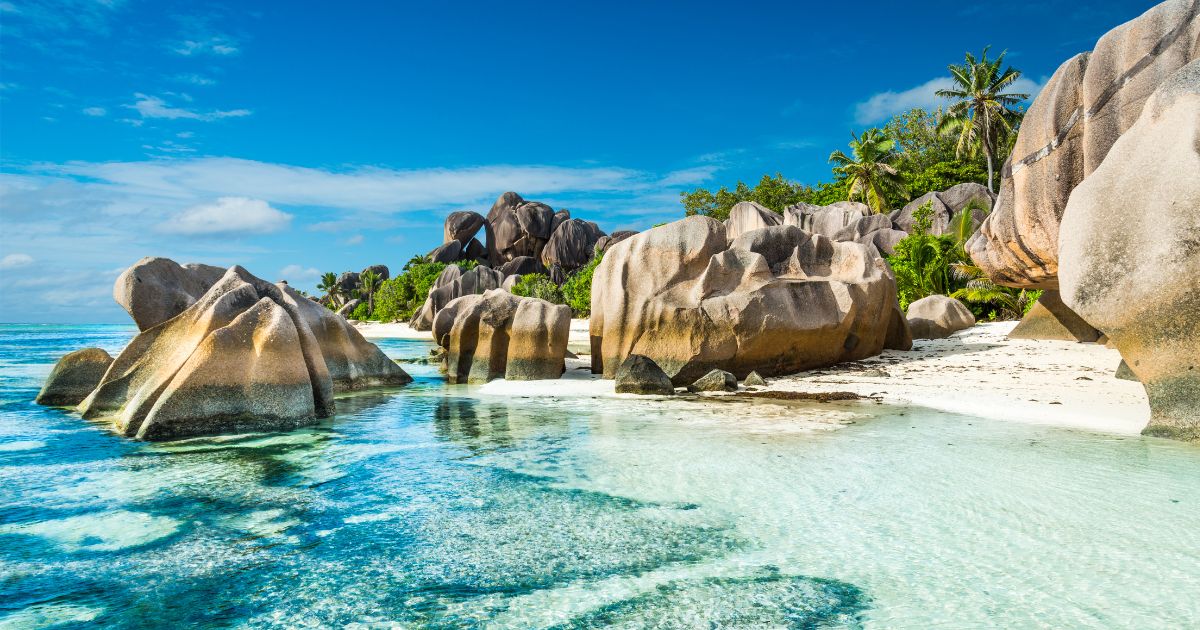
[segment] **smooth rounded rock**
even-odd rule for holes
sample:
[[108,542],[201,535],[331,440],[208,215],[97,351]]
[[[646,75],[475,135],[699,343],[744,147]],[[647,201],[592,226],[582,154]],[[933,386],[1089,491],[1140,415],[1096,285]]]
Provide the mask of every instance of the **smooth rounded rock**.
[[50,406],[74,406],[82,402],[97,386],[114,360],[105,350],[98,348],[86,348],[69,353],[58,360],[35,400],[38,404]]

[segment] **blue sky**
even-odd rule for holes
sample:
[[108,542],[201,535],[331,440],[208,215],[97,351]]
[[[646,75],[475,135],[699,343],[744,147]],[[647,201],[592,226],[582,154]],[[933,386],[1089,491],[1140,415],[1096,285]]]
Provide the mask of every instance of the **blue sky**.
[[241,264],[261,276],[312,289],[319,271],[341,271],[383,262],[397,270],[408,258],[440,244],[442,217],[458,208],[484,211],[506,189],[598,222],[606,231],[642,228],[681,215],[678,192],[699,186],[715,187],[777,171],[807,183],[829,178],[828,153],[844,146],[849,134],[915,105],[931,106],[947,65],[988,44],[1009,51],[1009,61],[1025,73],[1024,91],[1034,91],[1070,55],[1090,49],[1101,34],[1153,6],[1149,1],[1115,0],[988,3],[940,2],[619,3],[289,2],[213,4],[141,0],[0,1],[0,321],[125,322],[127,318],[111,299],[112,282],[120,271],[146,254],[221,265]]

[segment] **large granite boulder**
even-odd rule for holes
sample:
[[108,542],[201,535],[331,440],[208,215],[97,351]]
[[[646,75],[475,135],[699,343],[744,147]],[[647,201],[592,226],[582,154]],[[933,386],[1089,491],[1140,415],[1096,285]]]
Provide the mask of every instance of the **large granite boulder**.
[[546,274],[547,270],[545,266],[535,258],[528,256],[519,256],[501,266],[497,269],[505,278],[530,274]]
[[1052,340],[1087,342],[1094,342],[1098,340],[1101,333],[1063,303],[1059,290],[1045,290],[1042,295],[1020,322],[1008,335],[1009,338],[1019,339]]
[[[1106,334],[1146,389],[1152,414],[1146,433],[1200,441],[1200,63],[1197,59],[1166,78],[1144,105],[1140,118],[1110,147],[1104,160],[1074,189],[1063,213],[1058,246],[1058,277],[1063,300],[1077,313]],[[1185,30],[1194,46],[1200,46],[1196,29]]]
[[564,209],[556,212],[553,217],[551,225],[551,235],[553,235],[561,224],[571,219],[570,210]]
[[456,265],[449,265],[436,279],[423,307],[417,311],[410,324],[416,330],[431,330],[438,312],[453,300],[466,295],[481,294],[489,290],[501,288],[505,275],[500,270],[479,266],[464,272]]
[[268,283],[235,265],[188,307],[164,323],[139,333],[112,363],[98,385],[79,406],[85,418],[111,419],[117,432],[130,437],[153,440],[236,431],[284,429],[306,424],[334,413],[334,392],[381,386],[399,386],[412,380],[405,372],[339,316],[286,285]]
[[485,218],[478,213],[471,211],[456,211],[448,215],[444,223],[444,229],[443,242],[457,241],[465,248],[484,226]]
[[347,318],[350,317],[362,302],[362,300],[358,298],[352,298],[336,310],[337,314]]
[[105,350],[98,348],[86,348],[69,353],[62,357],[55,365],[35,400],[36,403],[49,406],[74,406],[83,401],[97,386],[114,360]]
[[975,318],[968,308],[959,301],[944,295],[932,295],[913,302],[909,305],[906,318],[914,339],[939,339],[948,337],[955,332],[971,328],[975,325]]
[[1009,286],[1058,289],[1060,224],[1071,192],[1102,164],[1114,143],[1137,122],[1147,98],[1169,76],[1200,56],[1200,4],[1193,0],[1168,0],[1102,36],[1091,53],[1082,53],[1062,64],[1026,111],[1009,163],[1003,167],[997,206],[966,246],[972,258],[993,280]]
[[360,276],[367,271],[373,271],[380,281],[387,280],[390,278],[390,269],[385,265],[380,264],[370,266],[362,270],[359,275]]
[[724,222],[727,238],[731,241],[742,234],[754,230],[783,224],[783,216],[755,202],[743,201],[736,204],[731,208],[728,219]]
[[614,376],[616,393],[626,393],[642,395],[674,395],[674,387],[669,376],[652,360],[642,355],[632,354],[623,361],[616,371]]
[[460,259],[463,252],[463,244],[456,240],[450,240],[430,251],[426,256],[433,263],[451,264],[456,262]]
[[348,271],[339,275],[337,282],[338,289],[346,296],[350,295],[352,291],[357,291],[360,286],[359,273]]
[[558,379],[564,371],[571,312],[566,305],[555,305],[540,299],[516,296],[504,290],[490,290],[481,295],[467,295],[453,300],[437,313],[433,328],[434,339],[446,352],[446,370],[449,383],[485,383],[494,379],[521,380]]
[[548,205],[537,202],[528,202],[515,192],[506,192],[499,197],[487,215],[486,226],[490,266],[497,267],[519,256],[529,256],[540,259],[544,247],[551,235],[555,213]]
[[849,201],[842,201],[826,206],[818,206],[802,203],[793,205],[785,208],[784,219],[784,224],[798,227],[808,232],[819,234],[832,238],[837,232],[861,219],[872,214],[870,208],[865,204]]
[[719,367],[741,378],[753,370],[765,375],[779,375],[876,355],[890,342],[902,344],[907,337],[907,325],[898,308],[894,278],[885,262],[870,248],[854,243],[839,243],[792,226],[776,226],[750,231],[727,244],[725,226],[709,217],[695,216],[641,233],[611,247],[593,276],[590,328],[593,369],[609,378],[631,353],[653,359],[680,387]]
[[567,219],[554,231],[542,252],[541,261],[548,268],[554,265],[558,265],[569,272],[584,266],[591,260],[595,252],[597,242],[604,234],[596,223],[579,219]]
[[121,273],[114,285],[113,297],[130,315],[140,330],[146,330],[170,319],[189,307],[213,285],[226,271],[222,268],[198,264],[180,265],[173,260],[157,257],[145,257]]

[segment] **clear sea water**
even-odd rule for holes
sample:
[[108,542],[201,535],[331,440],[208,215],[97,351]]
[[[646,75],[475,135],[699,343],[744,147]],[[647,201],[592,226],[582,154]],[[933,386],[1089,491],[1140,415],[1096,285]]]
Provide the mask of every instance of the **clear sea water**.
[[[402,391],[343,398],[337,417],[305,431],[151,444],[127,441],[66,411],[41,408],[31,402],[56,357],[95,344],[115,354],[135,332],[129,326],[0,326],[0,628],[77,627],[327,627],[696,628],[1192,628],[1200,626],[1200,448],[1163,440],[1097,434],[873,405],[722,405],[587,398],[503,399],[445,383],[429,366],[407,365],[417,382]],[[380,344],[397,359],[424,356],[429,343],[393,341]]]

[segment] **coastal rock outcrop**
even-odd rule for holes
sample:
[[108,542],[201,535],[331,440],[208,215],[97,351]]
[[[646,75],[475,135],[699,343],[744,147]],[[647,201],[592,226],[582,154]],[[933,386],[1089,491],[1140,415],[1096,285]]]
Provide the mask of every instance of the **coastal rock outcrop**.
[[743,201],[736,204],[730,209],[729,216],[724,223],[727,239],[732,240],[745,233],[754,230],[783,224],[783,217],[777,213],[755,202]]
[[597,241],[596,248],[598,252],[602,254],[606,252],[611,246],[637,234],[637,231],[625,230],[619,230],[608,236],[603,236]]
[[478,266],[465,272],[457,265],[449,265],[439,275],[430,291],[425,303],[415,314],[410,324],[414,329],[422,331],[431,330],[436,317],[440,310],[457,298],[468,295],[481,294],[489,290],[501,288],[506,275],[499,270],[482,266]]
[[634,354],[628,357],[617,369],[614,377],[616,393],[627,393],[643,395],[674,395],[674,387],[669,376],[652,360],[645,356]]
[[491,266],[496,267],[519,256],[530,256],[536,259],[541,259],[542,250],[550,237],[554,221],[555,212],[550,206],[537,202],[528,202],[515,192],[505,192],[497,200],[489,211],[485,225],[487,233],[489,259]]
[[1114,143],[1136,123],[1146,100],[1164,80],[1188,63],[1200,58],[1200,3],[1195,0],[1167,0],[1137,18],[1108,32],[1098,41],[1093,51],[1071,58],[1056,71],[1025,113],[1010,162],[1003,167],[999,194],[995,208],[966,246],[971,257],[993,280],[1007,286],[1058,289],[1060,225],[1072,191],[1102,164]]
[[198,264],[181,265],[170,259],[158,257],[145,257],[121,273],[114,285],[113,298],[126,310],[140,330],[147,330],[175,316],[191,305],[222,277],[224,268]]
[[[1074,189],[1063,213],[1059,239],[1058,278],[1064,303],[1108,336],[1137,378],[1145,385],[1152,416],[1145,433],[1200,441],[1200,63],[1197,59],[1167,78],[1145,103],[1140,118],[1113,143],[1103,161]],[[1194,29],[1191,40],[1200,44]]]
[[1015,328],[1008,334],[1008,338],[1019,339],[1054,340],[1088,342],[1095,342],[1100,338],[1101,333],[1063,303],[1059,291],[1046,289],[1038,300]]
[[856,243],[840,243],[793,226],[776,226],[750,231],[728,244],[724,225],[710,218],[695,216],[644,232],[611,247],[593,276],[590,328],[593,370],[610,378],[630,354],[646,355],[661,367],[676,385],[687,385],[716,367],[743,377],[753,370],[765,375],[785,374],[878,354],[889,342],[901,345],[908,336],[907,325],[897,305],[895,283],[889,268],[873,249]]
[[521,380],[556,379],[564,372],[571,312],[569,307],[534,298],[520,297],[503,290],[490,290],[481,295],[466,295],[453,300],[438,312],[433,327],[434,340],[446,351],[446,370],[449,383],[485,383],[494,379]]
[[591,260],[595,252],[597,242],[604,234],[596,223],[579,219],[567,219],[557,226],[544,247],[541,258],[542,263],[548,268],[558,265],[568,272],[584,266]]
[[889,215],[896,228],[910,234],[914,226],[914,213],[924,204],[929,203],[932,211],[929,233],[939,235],[947,233],[952,220],[969,209],[971,213],[971,229],[977,228],[986,218],[994,205],[995,197],[985,186],[975,183],[961,183],[942,191],[929,192],[914,200]]
[[849,201],[842,201],[826,206],[818,206],[802,203],[793,205],[786,208],[784,214],[785,219],[784,224],[798,227],[808,232],[819,234],[832,238],[837,232],[862,218],[872,215],[871,210],[866,204]]
[[285,429],[309,423],[334,413],[333,392],[380,386],[399,386],[412,380],[405,372],[339,316],[284,284],[273,284],[256,277],[239,266],[230,267],[207,291],[175,316],[138,334],[113,361],[98,385],[79,406],[85,418],[112,418],[116,431],[126,436],[154,440],[237,431]]
[[975,325],[975,319],[972,313],[959,301],[944,295],[931,295],[913,302],[909,306],[906,317],[914,339],[940,339],[948,337],[955,332],[970,328]]
[[58,360],[35,400],[36,403],[49,406],[74,406],[83,401],[97,386],[114,359],[102,348],[85,348],[69,353]]
[[472,211],[456,211],[447,216],[444,223],[444,231],[443,242],[457,241],[465,248],[475,237],[484,226],[485,218],[479,213]]

